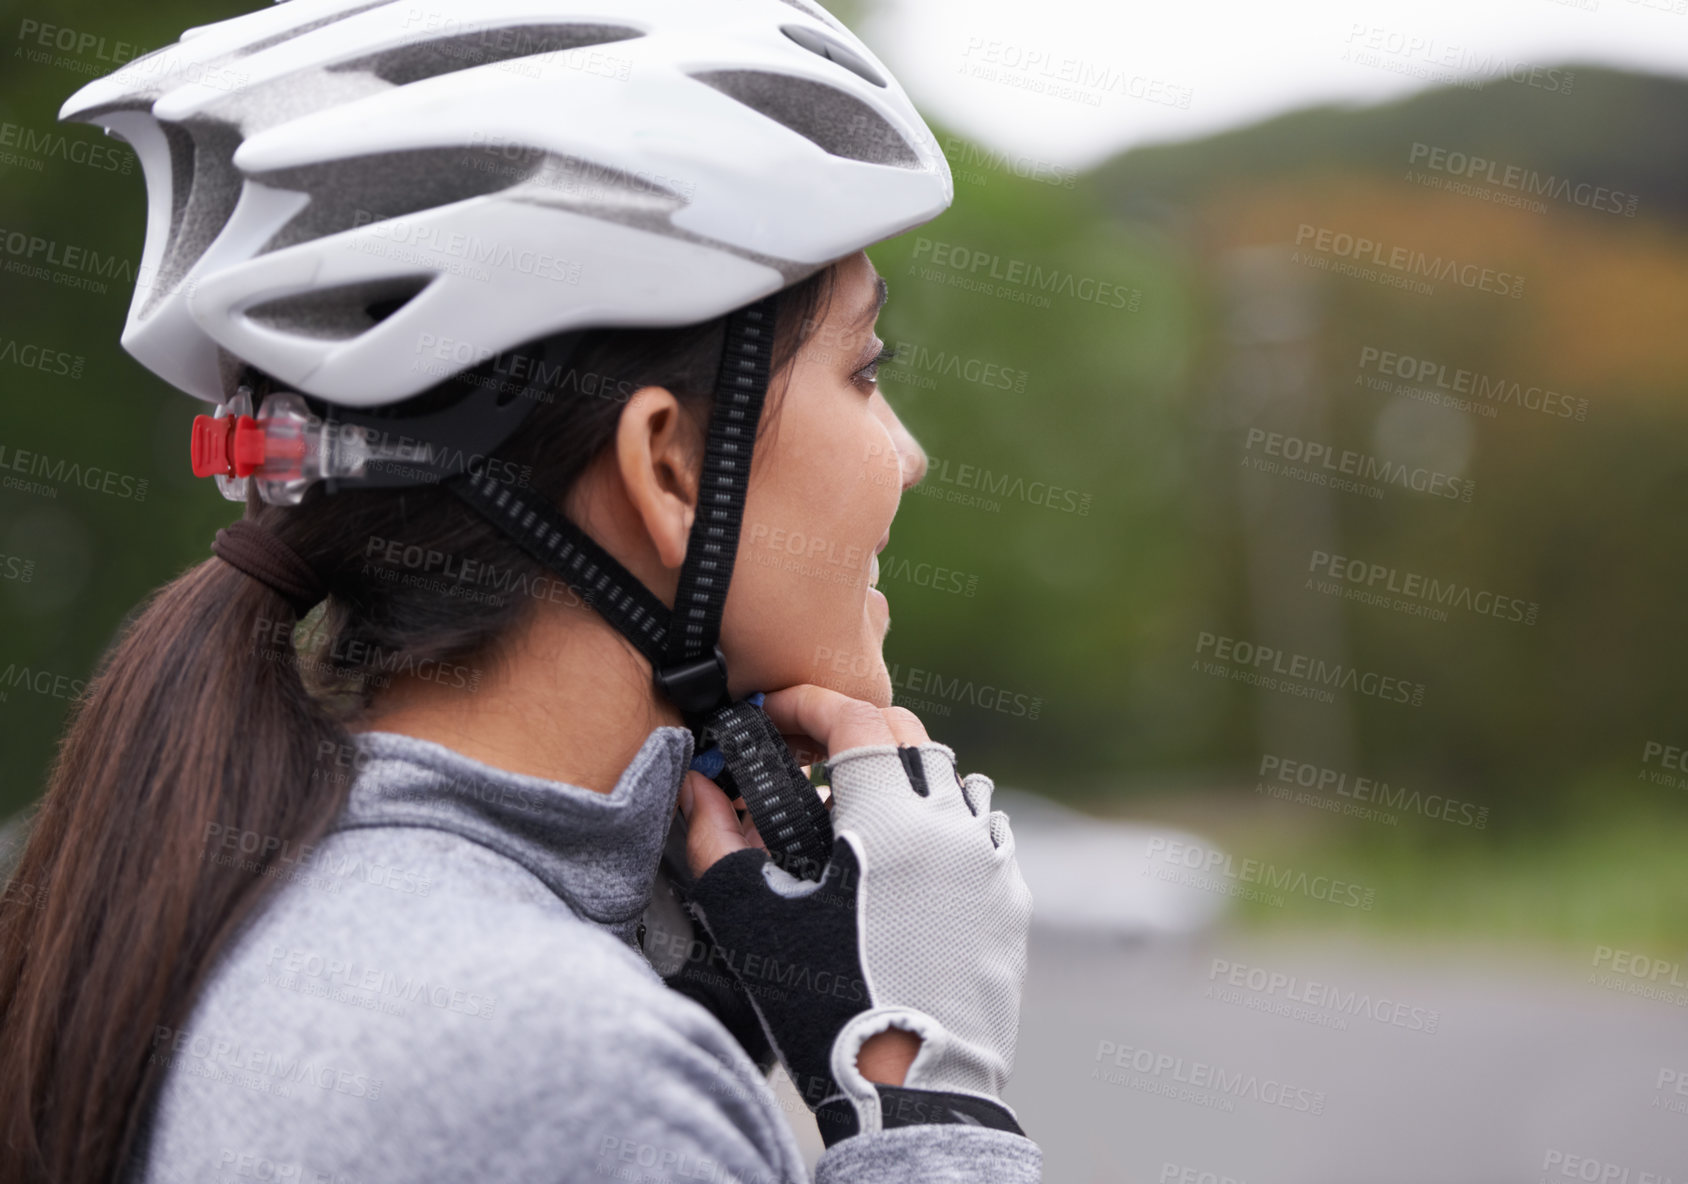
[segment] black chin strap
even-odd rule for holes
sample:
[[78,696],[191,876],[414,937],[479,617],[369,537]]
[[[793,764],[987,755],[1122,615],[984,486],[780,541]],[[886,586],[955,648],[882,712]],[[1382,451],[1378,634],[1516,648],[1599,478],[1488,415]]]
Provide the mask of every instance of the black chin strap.
[[719,631],[739,539],[755,437],[768,385],[778,292],[730,315],[704,455],[697,510],[679,580],[674,609],[670,610],[607,552],[541,498],[526,494],[492,476],[491,466],[447,483],[460,497],[561,578],[649,659],[658,690],[679,708],[694,733],[697,753],[716,743],[725,761],[716,779],[730,798],[741,795],[773,860],[795,875],[817,880],[832,851],[830,816],[764,711],[748,701],[731,702]]

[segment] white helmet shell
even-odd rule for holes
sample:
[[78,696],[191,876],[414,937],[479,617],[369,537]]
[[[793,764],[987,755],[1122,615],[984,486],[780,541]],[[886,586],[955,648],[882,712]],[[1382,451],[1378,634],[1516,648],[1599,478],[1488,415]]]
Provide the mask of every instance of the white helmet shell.
[[167,381],[205,400],[223,402],[233,370],[248,363],[295,389],[350,408],[396,403],[509,348],[571,328],[678,325],[710,319],[791,284],[842,256],[932,219],[953,200],[952,176],[934,137],[887,69],[842,25],[809,0],[293,0],[185,33],[179,43],[137,59],[73,95],[59,116],[99,124],[136,148],[150,198],[145,248],[122,340],[128,352]]

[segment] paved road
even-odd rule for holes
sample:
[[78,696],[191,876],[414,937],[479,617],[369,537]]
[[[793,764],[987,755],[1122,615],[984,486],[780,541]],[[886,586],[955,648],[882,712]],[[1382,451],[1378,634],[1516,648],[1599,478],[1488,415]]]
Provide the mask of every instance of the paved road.
[[[1186,941],[1124,945],[1038,931],[1034,938],[1015,1075],[1006,1099],[1044,1148],[1048,1184],[1531,1184],[1580,1180],[1628,1184],[1684,1184],[1688,1179],[1688,1094],[1657,1088],[1662,1072],[1688,1079],[1688,990],[1675,991],[1678,1002],[1636,997],[1588,982],[1593,958],[1525,956],[1217,933]],[[801,1113],[792,1119],[814,1158],[821,1148]]]
[[1250,1184],[1489,1184],[1586,1178],[1644,1184],[1688,1180],[1688,1095],[1657,1088],[1662,1072],[1688,1073],[1688,993],[1677,991],[1678,1003],[1636,997],[1589,983],[1593,959],[1510,956],[1470,949],[1439,952],[1344,942],[1242,937],[1221,932],[1189,942],[1127,949],[1041,935],[1034,945],[1015,1076],[1009,1099],[1045,1148],[1050,1184],[1179,1180],[1165,1165],[1192,1168],[1191,1184],[1229,1177]]

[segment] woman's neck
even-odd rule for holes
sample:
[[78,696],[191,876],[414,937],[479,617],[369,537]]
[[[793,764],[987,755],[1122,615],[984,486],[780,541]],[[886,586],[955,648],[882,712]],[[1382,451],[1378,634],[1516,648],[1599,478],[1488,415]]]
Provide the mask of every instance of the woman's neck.
[[394,682],[352,727],[354,731],[389,731],[435,742],[489,766],[571,784],[608,794],[655,727],[683,724],[679,711],[656,696],[646,660],[604,620],[590,611],[532,612],[527,623],[513,633],[497,658],[470,669],[464,677],[479,680],[473,691],[456,684],[460,680],[429,680],[412,675]]

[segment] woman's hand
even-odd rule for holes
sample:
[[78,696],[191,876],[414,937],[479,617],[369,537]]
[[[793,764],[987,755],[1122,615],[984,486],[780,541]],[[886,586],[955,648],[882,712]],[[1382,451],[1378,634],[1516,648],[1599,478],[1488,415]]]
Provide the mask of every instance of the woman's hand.
[[[896,706],[883,708],[813,684],[803,684],[767,694],[762,707],[802,765],[852,747],[871,744],[917,745],[930,739],[922,722],[910,709]],[[688,860],[693,876],[699,876],[725,855],[749,847],[765,847],[747,811],[742,820],[717,783],[695,771],[688,771],[680,789],[680,808],[688,823]]]
[[[913,712],[904,707],[881,708],[811,683],[767,694],[763,707],[800,763],[807,764],[856,745],[888,743],[915,745],[930,739],[923,724]],[[765,847],[747,810],[742,819],[717,784],[697,771],[688,771],[680,789],[680,807],[688,823],[688,861],[696,877],[724,856],[747,847]],[[922,1043],[919,1035],[894,1027],[868,1038],[857,1057],[858,1068],[869,1081],[900,1086]]]

